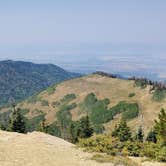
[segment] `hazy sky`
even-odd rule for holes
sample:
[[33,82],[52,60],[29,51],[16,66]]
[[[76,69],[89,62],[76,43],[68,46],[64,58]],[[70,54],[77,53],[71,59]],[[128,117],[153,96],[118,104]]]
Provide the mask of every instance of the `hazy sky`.
[[6,59],[21,60],[27,60],[42,63],[52,63],[60,65],[71,70],[87,71],[98,70],[115,71],[122,70],[126,71],[141,70],[147,70],[147,72],[154,70],[159,71],[161,76],[166,75],[166,69],[164,61],[166,62],[166,0],[26,0],[0,0],[0,60]]

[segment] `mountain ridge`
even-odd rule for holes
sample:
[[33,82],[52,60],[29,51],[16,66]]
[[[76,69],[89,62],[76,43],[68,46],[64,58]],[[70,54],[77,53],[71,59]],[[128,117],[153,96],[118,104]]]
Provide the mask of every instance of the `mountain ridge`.
[[15,100],[15,101],[19,101],[24,99],[34,94],[35,93],[45,89],[46,88],[56,83],[69,79],[80,76],[80,74],[69,72],[63,69],[58,66],[51,64],[36,64],[31,62],[19,61],[5,60],[0,62],[0,105],[3,105],[8,103],[8,102],[11,98]]

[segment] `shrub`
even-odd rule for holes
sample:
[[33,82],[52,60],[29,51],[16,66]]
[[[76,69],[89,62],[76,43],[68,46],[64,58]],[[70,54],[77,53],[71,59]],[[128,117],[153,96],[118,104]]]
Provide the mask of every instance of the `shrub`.
[[136,79],[135,82],[135,86],[139,87],[143,89],[147,87],[148,83],[146,79]]
[[56,89],[56,85],[54,85],[52,86],[47,88],[46,90],[49,95],[54,93]]
[[51,103],[52,107],[59,106],[60,106],[60,102],[56,101]]
[[79,139],[79,143],[77,144],[81,147],[84,147],[86,150],[94,152],[101,152],[106,153],[110,155],[115,155],[122,151],[123,146],[120,144],[123,144],[119,142],[118,139],[108,136],[102,135],[97,135],[92,137],[91,137],[87,139]]
[[122,113],[122,119],[126,120],[130,120],[136,118],[139,114],[139,109],[137,103],[136,105],[132,105],[134,106],[130,109]]
[[49,102],[46,100],[42,100],[41,103],[42,106],[49,106]]
[[166,95],[165,94],[165,90],[161,89],[156,89],[153,93],[153,97],[151,98],[155,101],[159,101],[158,102],[163,100],[164,99]]
[[77,98],[76,97],[76,96],[73,92],[72,94],[68,94],[63,97],[63,99],[61,99],[62,104],[63,103],[67,103]]
[[166,162],[166,146],[161,147],[160,149],[156,154],[156,159],[159,161]]
[[109,103],[110,103],[109,99],[99,100],[97,99],[94,93],[91,93],[87,95],[84,100],[83,103],[80,104],[80,111],[83,112],[89,113],[88,114],[90,118],[90,121],[95,125],[99,125],[113,119],[111,111],[107,108]]
[[61,136],[61,132],[59,128],[56,123],[56,122],[52,123],[51,125],[47,126],[47,133],[52,135],[55,136],[60,137]]
[[160,148],[158,144],[153,143],[149,143],[145,142],[144,145],[143,150],[142,148],[143,152],[143,155],[147,157],[152,159],[156,159],[156,154],[159,152]]
[[125,142],[125,145],[124,145],[128,152],[128,155],[131,156],[139,157],[143,156],[142,150],[143,146],[143,143],[137,142],[138,141],[134,142],[129,141]]
[[27,103],[35,103],[39,101],[41,101],[41,97],[40,96],[36,94],[36,95],[31,96],[27,101]]
[[[110,111],[111,111],[113,116],[114,116],[120,113],[125,112],[127,111],[128,113],[127,112],[128,116],[130,113],[131,117],[131,118],[135,116],[136,116],[136,115],[139,111],[139,107],[137,103],[127,103],[124,101],[120,101],[117,105],[111,108]],[[131,113],[134,112],[133,114]]]
[[131,93],[127,96],[131,98],[135,96],[137,94],[133,93]]
[[23,108],[25,109],[21,108],[20,107],[20,112],[22,115],[26,115],[29,111],[29,109]]
[[26,119],[27,131],[31,132],[38,129],[40,124],[40,122],[44,120],[45,114],[41,114],[41,115],[36,116],[31,119]]

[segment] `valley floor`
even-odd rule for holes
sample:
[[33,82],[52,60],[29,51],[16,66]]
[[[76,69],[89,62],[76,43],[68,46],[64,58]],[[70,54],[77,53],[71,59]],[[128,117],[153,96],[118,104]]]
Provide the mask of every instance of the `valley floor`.
[[[92,154],[86,153],[75,147],[75,145],[69,143],[59,138],[48,135],[43,133],[35,132],[26,134],[26,135],[22,134],[0,131],[0,166],[55,166],[113,166],[113,164],[109,163],[98,163],[89,159],[92,157]],[[162,164],[154,163],[147,162],[140,165],[147,166],[165,166]]]

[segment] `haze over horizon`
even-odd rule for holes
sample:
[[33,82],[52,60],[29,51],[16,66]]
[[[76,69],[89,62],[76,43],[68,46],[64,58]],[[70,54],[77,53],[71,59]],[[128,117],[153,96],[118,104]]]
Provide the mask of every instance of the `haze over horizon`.
[[148,76],[149,78],[166,79],[166,67],[165,63],[166,59],[166,35],[165,31],[166,27],[166,1],[162,0],[154,1],[156,0],[146,1],[142,0],[138,1],[134,0],[116,0],[118,1],[106,0],[102,1],[98,0],[84,1],[78,0],[64,1],[50,0],[46,1],[42,0],[28,1],[14,0],[16,1],[8,0],[0,2],[0,60],[8,59],[29,61],[37,63],[53,63],[71,71],[86,73],[92,72],[96,70],[101,70],[109,72],[135,75]]

